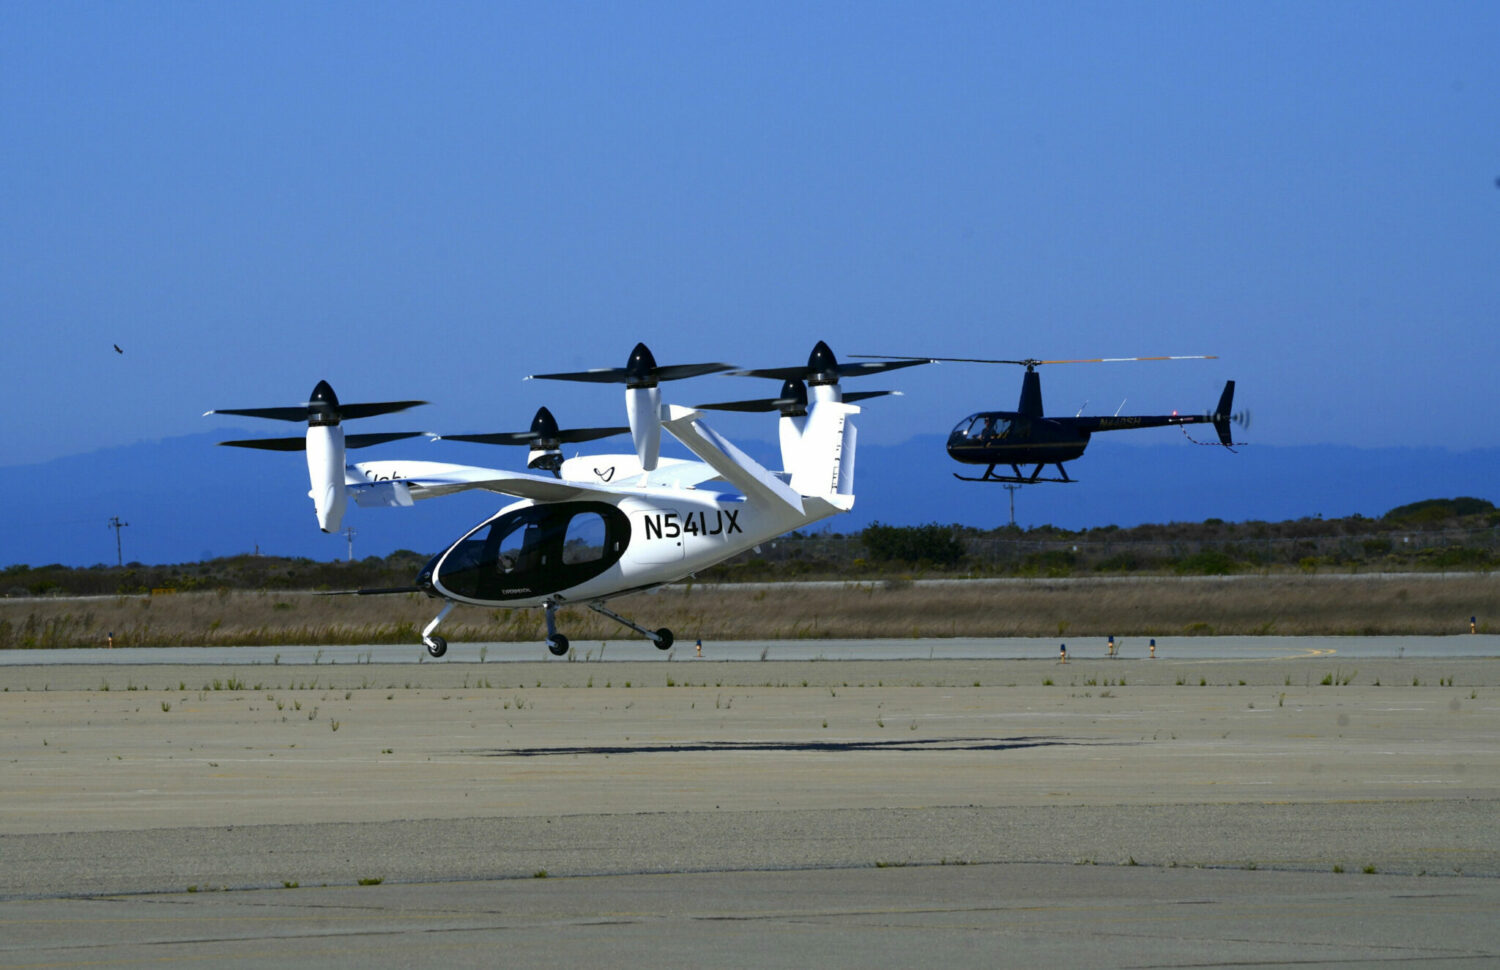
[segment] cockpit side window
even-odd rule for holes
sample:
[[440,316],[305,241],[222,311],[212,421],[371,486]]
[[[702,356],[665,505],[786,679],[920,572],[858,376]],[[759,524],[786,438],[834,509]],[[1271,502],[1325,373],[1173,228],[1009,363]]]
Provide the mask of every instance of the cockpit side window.
[[520,562],[528,533],[534,530],[534,525],[523,521],[509,524],[508,529],[498,522],[490,528],[490,533],[485,542],[485,552],[480,561],[495,562],[497,570],[503,573],[512,572]]
[[568,565],[593,562],[605,556],[606,525],[602,516],[595,512],[582,512],[575,515],[568,521],[562,549],[562,562]]

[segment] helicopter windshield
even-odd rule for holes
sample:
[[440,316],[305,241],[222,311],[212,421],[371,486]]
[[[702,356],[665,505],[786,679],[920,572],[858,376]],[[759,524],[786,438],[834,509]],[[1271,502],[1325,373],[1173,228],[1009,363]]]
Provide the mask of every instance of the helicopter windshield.
[[1011,429],[1012,421],[994,414],[981,414],[968,416],[953,429],[952,436],[974,439],[980,439],[1005,435]]
[[630,528],[627,517],[613,506],[595,502],[576,502],[533,506],[506,513],[480,526],[437,558],[434,582],[457,595],[471,599],[496,601],[542,595],[575,586],[603,572],[622,557],[629,540]]

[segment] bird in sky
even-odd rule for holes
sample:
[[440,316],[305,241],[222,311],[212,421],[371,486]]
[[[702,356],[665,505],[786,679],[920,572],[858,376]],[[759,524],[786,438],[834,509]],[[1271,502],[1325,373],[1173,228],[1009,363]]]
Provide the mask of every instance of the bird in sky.
[[114,344],[113,347],[116,353],[123,354],[123,351],[118,344]]

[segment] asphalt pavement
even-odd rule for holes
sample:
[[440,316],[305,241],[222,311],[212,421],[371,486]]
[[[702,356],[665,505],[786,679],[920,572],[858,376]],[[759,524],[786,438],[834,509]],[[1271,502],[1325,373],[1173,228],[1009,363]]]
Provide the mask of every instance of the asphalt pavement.
[[1488,637],[1380,640],[1242,642],[1196,658],[1161,643],[1156,660],[1071,644],[1072,659],[941,658],[925,642],[853,645],[852,655],[739,661],[657,657],[515,662],[329,662],[224,662],[192,650],[162,662],[7,665],[0,681],[0,967],[204,962],[219,966],[569,965],[587,960],[617,966],[1290,966],[1310,963],[1490,966],[1500,959],[1500,827],[1500,661],[1482,657]]

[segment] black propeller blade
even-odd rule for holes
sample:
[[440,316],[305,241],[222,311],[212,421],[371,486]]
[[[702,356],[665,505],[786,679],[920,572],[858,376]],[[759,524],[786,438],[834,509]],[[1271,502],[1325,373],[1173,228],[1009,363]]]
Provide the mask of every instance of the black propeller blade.
[[[756,413],[778,411],[784,416],[798,416],[807,414],[808,400],[806,386],[800,379],[786,379],[783,384],[780,395],[776,398],[756,399],[740,401],[712,403],[697,405],[697,409]],[[842,394],[844,402],[851,402],[889,395],[901,395],[901,391],[867,391]]]
[[696,409],[756,413],[767,412],[780,410],[784,416],[806,414],[808,399],[805,384],[799,379],[785,379],[779,397],[726,402],[721,402],[696,405]]
[[[844,378],[868,375],[930,362],[928,358],[906,358],[854,363],[839,363],[831,348],[821,339],[810,354],[806,366],[756,369],[744,369],[731,371],[731,376],[744,376],[786,380],[803,380],[812,385],[837,383]],[[851,396],[845,396],[844,400],[850,400]]]
[[334,391],[326,381],[319,381],[307,404],[285,407],[230,409],[218,409],[209,411],[204,414],[229,414],[286,421],[308,421],[310,426],[338,425],[342,419],[356,419],[397,412],[429,403],[417,400],[341,405]]
[[306,449],[306,439],[302,437],[273,438],[223,441],[216,443],[220,446],[242,447],[262,450],[279,451],[300,451]]
[[[428,403],[424,401],[400,401],[341,405],[331,386],[325,381],[318,382],[307,404],[285,407],[230,409],[218,409],[205,412],[205,416],[211,414],[229,414],[286,421],[307,421],[309,428],[339,426],[342,420],[362,418],[397,412]],[[278,451],[298,451],[307,448],[306,438],[301,437],[223,441],[219,445]],[[347,435],[343,439],[343,448],[354,449],[420,436],[423,432],[387,432]]]
[[545,407],[540,407],[535,415],[528,431],[435,436],[443,440],[450,440],[503,445],[529,445],[539,448],[555,448],[561,444],[585,442],[629,432],[630,428],[626,426],[570,429],[560,429],[550,411]]
[[[277,451],[298,451],[306,449],[306,437],[287,437],[285,438],[247,439],[217,442],[218,445]],[[389,442],[422,436],[424,432],[389,432],[345,435],[343,448],[353,450]]]
[[645,343],[637,343],[624,368],[601,368],[584,371],[532,375],[525,379],[541,379],[599,383],[621,383],[631,387],[653,387],[662,381],[678,380],[730,370],[734,365],[720,362],[659,366]]

